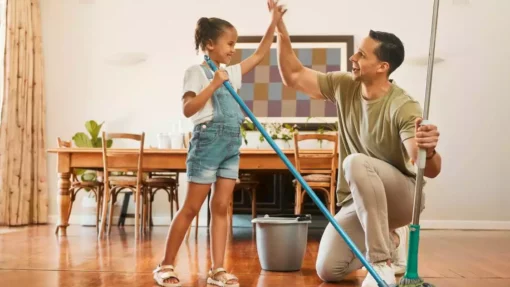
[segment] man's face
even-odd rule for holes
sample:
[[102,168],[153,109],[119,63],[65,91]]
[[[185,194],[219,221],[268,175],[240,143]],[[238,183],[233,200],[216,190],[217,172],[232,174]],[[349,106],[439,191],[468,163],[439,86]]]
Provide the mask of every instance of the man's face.
[[353,66],[353,75],[355,80],[362,81],[373,81],[375,78],[383,76],[386,77],[387,71],[389,67],[389,63],[380,61],[374,52],[377,48],[379,46],[379,42],[369,37],[365,37],[362,41],[356,53],[350,57],[350,61],[352,62]]

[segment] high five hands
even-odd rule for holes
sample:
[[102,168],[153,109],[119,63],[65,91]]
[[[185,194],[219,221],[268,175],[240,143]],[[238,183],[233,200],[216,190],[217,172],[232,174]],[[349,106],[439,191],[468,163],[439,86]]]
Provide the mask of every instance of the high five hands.
[[271,20],[274,25],[277,25],[287,11],[287,9],[282,5],[278,5],[278,0],[267,0],[267,4],[269,12],[271,12],[272,16],[272,18]]

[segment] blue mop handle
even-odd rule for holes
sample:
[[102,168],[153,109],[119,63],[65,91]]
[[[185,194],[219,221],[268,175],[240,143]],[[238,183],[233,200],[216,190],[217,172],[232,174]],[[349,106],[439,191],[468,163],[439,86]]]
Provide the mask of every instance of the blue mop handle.
[[[280,157],[291,172],[305,189],[311,198],[321,211],[340,234],[350,248],[360,260],[377,282],[380,287],[388,287],[388,286],[375,271],[373,268],[364,257],[356,246],[341,227],[339,225],[329,211],[320,200],[285,155],[262,126],[231,85],[229,81],[225,81],[223,84],[229,91],[267,141]],[[217,70],[216,66],[211,60],[209,56],[205,55],[205,61],[215,73]]]

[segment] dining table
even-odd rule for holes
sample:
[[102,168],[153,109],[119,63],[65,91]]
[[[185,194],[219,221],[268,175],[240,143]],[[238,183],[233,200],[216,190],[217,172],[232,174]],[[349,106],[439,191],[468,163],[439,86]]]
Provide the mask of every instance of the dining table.
[[[57,234],[63,236],[67,235],[66,231],[69,224],[68,212],[70,204],[70,183],[71,173],[76,169],[103,170],[103,148],[97,148],[60,147],[46,150],[50,154],[56,154],[57,158],[57,162],[56,171],[58,179],[58,191],[56,199],[58,211]],[[143,162],[142,166],[143,172],[159,171],[180,172],[186,171],[186,165],[187,149],[169,149],[147,148],[143,150]],[[272,149],[240,148],[240,171],[263,172],[280,172],[288,169],[284,162],[276,152]],[[108,167],[136,167],[139,153],[139,149],[131,148],[109,148],[108,152],[125,155],[120,157],[110,158],[108,161]],[[309,168],[311,165],[315,169],[331,168],[331,161],[319,157],[314,161],[307,161],[308,166],[301,166],[301,168]],[[300,149],[299,154],[325,154],[333,152],[327,149]],[[282,152],[295,167],[295,153],[294,149],[283,149]]]

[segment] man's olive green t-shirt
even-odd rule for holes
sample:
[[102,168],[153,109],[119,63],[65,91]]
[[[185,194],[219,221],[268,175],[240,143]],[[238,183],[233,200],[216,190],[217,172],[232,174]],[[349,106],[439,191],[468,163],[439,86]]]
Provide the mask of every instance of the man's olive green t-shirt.
[[346,156],[357,153],[361,153],[386,162],[392,165],[408,177],[415,177],[415,171],[403,143],[406,140],[415,136],[415,119],[422,116],[422,110],[420,104],[392,81],[391,86],[386,95],[375,100],[366,100],[362,95],[361,82],[354,80],[351,73],[343,72],[329,72],[325,73],[318,73],[318,82],[323,96],[336,104],[338,116],[339,150],[339,184],[337,188],[337,201],[339,206],[352,198],[349,187],[345,179],[342,165]]

